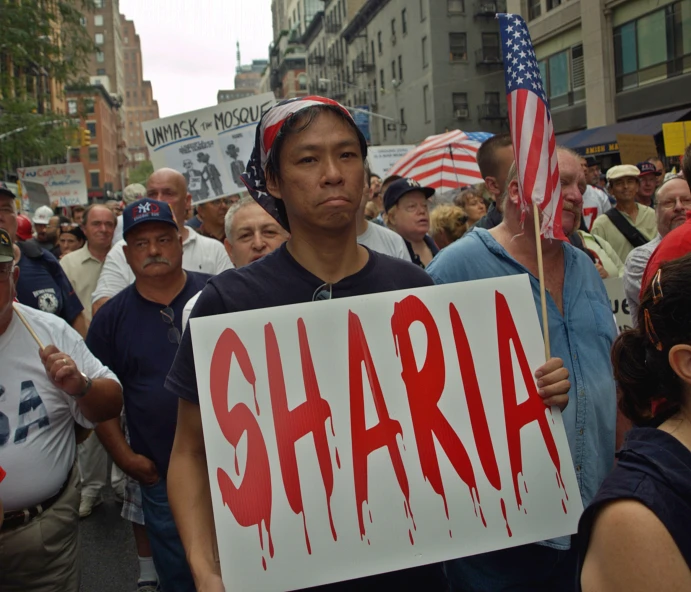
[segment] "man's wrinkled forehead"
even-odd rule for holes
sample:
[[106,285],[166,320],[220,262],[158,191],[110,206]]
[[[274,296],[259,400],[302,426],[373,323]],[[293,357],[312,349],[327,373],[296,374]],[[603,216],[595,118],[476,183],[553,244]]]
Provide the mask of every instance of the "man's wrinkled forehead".
[[667,180],[657,191],[657,202],[665,201],[675,199],[678,197],[687,197],[691,195],[691,191],[686,180],[679,178]]

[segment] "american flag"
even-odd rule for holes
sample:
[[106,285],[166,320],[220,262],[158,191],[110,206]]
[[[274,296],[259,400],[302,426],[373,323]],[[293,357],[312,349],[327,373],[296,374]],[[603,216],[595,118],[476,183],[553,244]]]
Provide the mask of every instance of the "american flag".
[[481,143],[493,135],[485,132],[465,132],[458,129],[446,133],[428,137],[419,145],[404,156],[388,171],[387,175],[398,175],[413,178],[423,186],[432,187],[439,193],[482,182],[483,180],[477,165],[476,154]]
[[527,25],[521,16],[511,14],[498,14],[504,59],[509,120],[517,168],[521,199],[524,210],[531,209],[534,201],[542,212],[541,234],[547,238],[566,240],[562,228],[562,204],[555,136],[546,94]]

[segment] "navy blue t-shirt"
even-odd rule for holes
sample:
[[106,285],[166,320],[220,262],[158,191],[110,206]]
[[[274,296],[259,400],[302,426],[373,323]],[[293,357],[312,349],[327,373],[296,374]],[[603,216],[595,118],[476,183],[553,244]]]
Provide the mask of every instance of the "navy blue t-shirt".
[[[279,249],[248,266],[226,271],[210,280],[200,296],[191,314],[191,318],[308,302],[312,301],[324,282],[304,268],[293,258],[284,243]],[[435,285],[424,270],[408,262],[369,250],[369,261],[360,271],[333,285],[332,299]],[[376,592],[392,590],[399,592],[441,592],[447,589],[446,580],[440,564],[432,564],[415,568],[311,588],[309,592],[348,592],[355,590],[362,592]],[[198,394],[190,331],[185,331],[177,356],[166,381],[166,388],[182,398],[198,404]]]
[[[152,460],[162,478],[166,476],[176,427],[177,413],[177,402],[164,388],[164,380],[174,360],[178,345],[169,335],[171,327],[160,312],[167,306],[146,299],[136,290],[136,284],[132,284],[108,301],[93,318],[86,340],[87,345],[94,355],[117,375],[123,386],[124,405],[132,450]],[[173,324],[181,332],[182,311],[187,301],[203,288],[210,275],[187,271],[187,280],[183,289],[169,305],[173,312]]]
[[16,287],[17,291],[17,300],[21,303],[36,309],[57,315],[71,325],[75,319],[83,310],[83,306],[71,285],[58,260],[51,254],[36,245],[18,243],[22,255],[18,265],[20,269],[20,276]]

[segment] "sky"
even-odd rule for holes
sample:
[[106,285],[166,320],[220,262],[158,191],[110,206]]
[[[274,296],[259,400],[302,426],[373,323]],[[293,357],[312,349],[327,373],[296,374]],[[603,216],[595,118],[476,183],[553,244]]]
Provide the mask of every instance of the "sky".
[[271,19],[270,0],[120,0],[120,11],[130,20],[134,20],[137,33],[140,37],[143,57],[144,79],[152,81],[154,97],[158,102],[160,116],[165,117],[214,105],[218,89],[233,89],[236,64],[236,42],[239,40],[243,63],[249,63],[254,59],[268,59],[268,47],[273,37]]

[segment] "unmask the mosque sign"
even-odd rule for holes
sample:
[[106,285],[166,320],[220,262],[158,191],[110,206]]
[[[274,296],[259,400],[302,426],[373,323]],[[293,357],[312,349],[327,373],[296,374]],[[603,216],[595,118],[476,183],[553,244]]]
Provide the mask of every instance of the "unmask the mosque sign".
[[582,505],[560,411],[546,408],[538,395],[533,373],[544,361],[544,347],[528,276],[511,277],[324,301],[193,319],[191,328],[217,537],[223,578],[228,591],[285,591],[366,576],[534,542],[576,532]]
[[245,191],[245,187],[240,178],[250,157],[255,141],[256,126],[264,113],[275,104],[275,98],[271,92],[234,101],[221,103],[215,106],[166,118],[145,122],[142,126],[154,169],[168,167],[180,171],[185,177],[194,205]]

